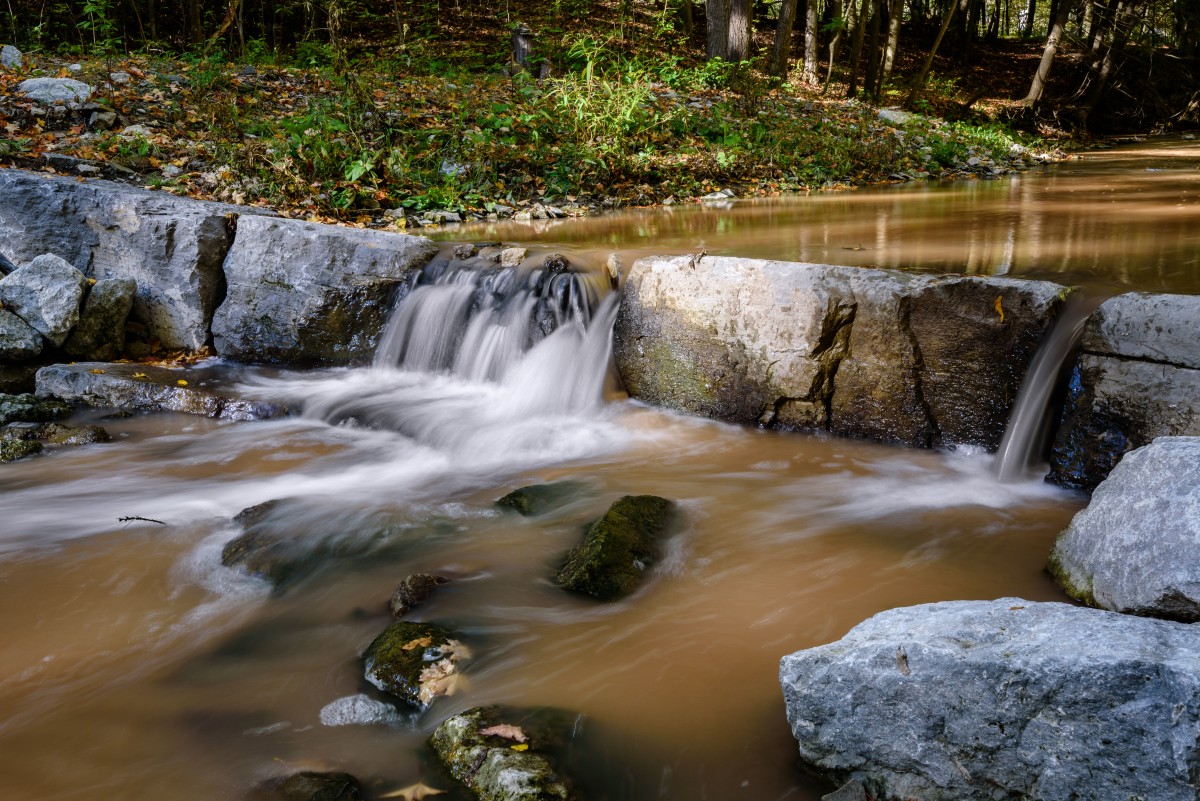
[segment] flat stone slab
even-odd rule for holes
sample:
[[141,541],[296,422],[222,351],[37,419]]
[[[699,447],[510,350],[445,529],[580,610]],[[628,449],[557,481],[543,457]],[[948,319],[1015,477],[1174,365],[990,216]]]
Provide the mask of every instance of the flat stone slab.
[[1200,515],[1200,437],[1163,437],[1125,455],[1115,469],[1097,488],[1088,506],[1079,512],[1057,540],[1049,559],[1049,570],[1068,594],[1085,603],[1114,611],[1192,622],[1200,621]]
[[1088,799],[1092,801],[1195,801],[1200,753],[1200,627],[1056,603],[1010,599],[945,602],[885,611],[856,626],[841,641],[784,656],[779,671],[788,717],[802,760],[834,783],[859,780],[874,798],[931,801],[990,801],[997,799]]
[[36,379],[38,397],[55,397],[73,403],[124,410],[177,412],[238,421],[273,419],[286,415],[289,409],[279,404],[239,397],[231,391],[228,381],[219,369],[199,367],[173,369],[132,363],[85,362],[83,363],[50,365],[39,370]]

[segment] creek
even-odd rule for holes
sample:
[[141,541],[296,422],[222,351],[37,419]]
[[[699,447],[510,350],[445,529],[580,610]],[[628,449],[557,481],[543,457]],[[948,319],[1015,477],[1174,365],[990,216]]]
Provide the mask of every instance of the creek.
[[[262,778],[302,768],[344,769],[362,778],[372,799],[416,781],[448,788],[422,747],[435,725],[453,712],[488,703],[560,706],[586,714],[585,798],[815,800],[827,790],[799,772],[776,678],[781,655],[838,638],[856,623],[886,608],[947,599],[1065,600],[1042,570],[1051,542],[1086,500],[1030,477],[1000,482],[986,453],[911,451],[861,441],[758,431],[663,412],[625,399],[605,377],[613,301],[568,302],[598,292],[585,281],[563,295],[551,334],[526,351],[507,334],[538,302],[528,293],[469,324],[461,313],[475,278],[415,290],[393,322],[376,366],[351,370],[289,371],[225,367],[248,394],[299,404],[301,414],[271,422],[233,423],[169,414],[123,417],[88,411],[77,418],[105,425],[115,441],[0,466],[0,604],[7,634],[0,648],[0,794],[13,799],[236,799]],[[448,232],[453,239],[522,241],[600,263],[615,249],[628,265],[638,253],[695,251],[957,272],[1000,273],[1086,284],[1099,294],[1128,289],[1200,293],[1200,147],[1179,140],[1088,155],[1043,173],[935,187],[866,190],[779,200],[641,212],[559,224],[495,224]],[[357,656],[389,622],[385,602],[402,578],[417,571],[453,578],[411,616],[454,626],[476,653],[463,667],[469,685],[422,716],[373,725],[330,726],[326,705],[366,690]],[[549,580],[582,528],[620,495],[644,493],[676,499],[684,518],[663,562],[634,596],[604,606],[563,592]],[[247,506],[294,498],[296,537],[331,542],[342,556],[281,591],[220,565],[221,546],[240,532],[231,518]],[[582,485],[565,506],[525,519],[496,510],[492,502],[514,487],[561,478]]]

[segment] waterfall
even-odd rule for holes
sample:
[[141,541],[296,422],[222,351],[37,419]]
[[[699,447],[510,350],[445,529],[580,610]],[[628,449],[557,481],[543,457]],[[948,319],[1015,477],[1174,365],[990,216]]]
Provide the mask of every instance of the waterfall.
[[1010,482],[1028,478],[1044,452],[1050,436],[1056,410],[1050,406],[1064,366],[1079,345],[1087,319],[1101,300],[1077,297],[1076,293],[1071,295],[1034,357],[1023,381],[994,461],[994,471],[1001,481]]

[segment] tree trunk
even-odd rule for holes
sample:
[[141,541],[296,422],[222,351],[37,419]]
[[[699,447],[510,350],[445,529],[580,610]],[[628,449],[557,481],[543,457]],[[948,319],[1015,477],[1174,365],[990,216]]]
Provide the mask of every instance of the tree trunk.
[[917,96],[923,88],[937,51],[950,25],[958,4],[952,1],[948,5],[948,9],[940,29],[928,54],[925,62],[905,101],[905,106],[911,107]]
[[846,96],[852,99],[857,93],[857,83],[860,71],[862,51],[867,27],[867,14],[869,10],[871,0],[862,0],[856,23],[851,49],[850,66],[850,71]]
[[1041,59],[1027,95],[1022,102],[1029,107],[1035,107],[1040,101],[1044,93],[1045,86],[1070,10],[1070,5],[1066,2],[1061,2],[1056,16],[1053,21]]
[[769,69],[771,75],[779,77],[787,73],[790,53],[792,36],[797,7],[797,0],[781,0],[778,21]]
[[750,53],[751,0],[729,0],[729,21],[727,53],[729,62],[739,62],[748,60]]
[[1027,10],[1027,16],[1023,28],[1023,36],[1027,38],[1031,37],[1033,33],[1034,18],[1036,14],[1037,0],[1029,0]]
[[904,0],[891,0],[888,33],[883,62],[880,84],[881,89],[891,80],[898,48],[898,43],[903,13]]
[[878,97],[879,93],[878,81],[880,68],[880,29],[884,9],[883,0],[874,0],[867,48],[866,71],[864,82],[864,92],[873,97]]
[[147,7],[147,20],[151,42],[152,41],[158,42],[157,17],[157,13],[156,0],[148,0]]
[[806,7],[804,41],[803,81],[811,86],[819,84],[818,67],[818,46],[818,0],[807,0]]
[[1106,90],[1115,70],[1116,57],[1122,52],[1136,21],[1135,17],[1145,0],[1133,0],[1129,3],[1119,2],[1112,24],[1113,36],[1099,68],[1092,77],[1091,86],[1085,101],[1080,109],[1079,120],[1081,125],[1086,126],[1087,120]]
[[843,0],[844,4],[842,11],[842,24],[837,30],[829,43],[829,56],[827,74],[824,85],[823,90],[827,90],[832,80],[836,59],[845,35],[851,35],[856,27],[857,6],[855,0]]
[[725,60],[728,56],[729,24],[729,0],[705,0],[706,14],[706,55],[708,59],[720,58]]

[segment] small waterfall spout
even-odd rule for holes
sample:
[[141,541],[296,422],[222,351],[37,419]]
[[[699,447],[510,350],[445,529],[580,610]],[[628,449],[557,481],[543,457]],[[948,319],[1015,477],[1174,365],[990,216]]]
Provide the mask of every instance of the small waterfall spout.
[[994,471],[1001,482],[1011,482],[1030,477],[1035,464],[1040,460],[1048,442],[1053,422],[1053,411],[1050,407],[1063,367],[1079,345],[1087,319],[1099,303],[1099,299],[1079,299],[1071,295],[1032,361],[1022,384],[1006,429],[995,457]]

